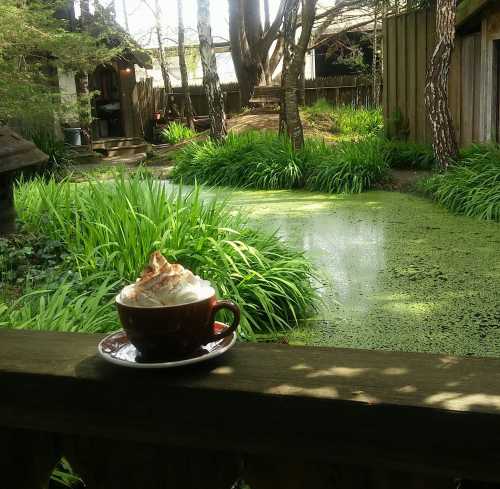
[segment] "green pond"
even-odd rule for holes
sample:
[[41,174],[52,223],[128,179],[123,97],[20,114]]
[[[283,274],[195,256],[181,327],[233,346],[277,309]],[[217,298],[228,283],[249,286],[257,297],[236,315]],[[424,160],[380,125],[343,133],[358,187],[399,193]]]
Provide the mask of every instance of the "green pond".
[[304,326],[290,333],[289,342],[329,346],[446,353],[460,355],[500,355],[500,225],[453,214],[424,198],[406,193],[376,191],[357,195],[343,196],[297,191],[240,191],[230,194],[230,205],[249,214],[254,225],[277,232],[290,245],[305,251],[322,275],[321,291],[324,303],[316,316],[305,322]]

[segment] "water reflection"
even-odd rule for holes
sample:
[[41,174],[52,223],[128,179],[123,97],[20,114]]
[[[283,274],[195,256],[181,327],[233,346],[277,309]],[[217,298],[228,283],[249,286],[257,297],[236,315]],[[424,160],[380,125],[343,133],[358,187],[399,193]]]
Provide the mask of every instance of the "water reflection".
[[[244,191],[232,192],[219,189],[202,192],[205,199],[217,195],[228,200],[231,209],[242,210],[256,226],[278,233],[290,245],[305,251],[322,273],[321,289],[325,304],[317,316],[291,335],[291,341],[345,347],[437,352],[464,355],[500,355],[500,259],[500,225],[493,223],[481,222],[470,218],[454,216],[425,199],[395,192],[374,192],[351,196],[338,196],[300,191]],[[167,188],[176,189],[170,183]]]

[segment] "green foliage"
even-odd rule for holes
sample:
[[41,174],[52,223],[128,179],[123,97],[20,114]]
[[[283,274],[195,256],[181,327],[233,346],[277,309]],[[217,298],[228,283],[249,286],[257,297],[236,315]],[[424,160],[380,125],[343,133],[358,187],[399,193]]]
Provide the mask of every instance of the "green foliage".
[[261,132],[252,131],[239,134],[232,133],[221,143],[208,141],[190,144],[177,155],[172,177],[176,181],[182,181],[186,183],[192,183],[196,181],[209,185],[219,185],[237,187],[248,187],[262,189],[273,189],[294,188],[302,186],[302,171],[300,157],[295,152],[289,139],[270,132]]
[[306,120],[312,125],[328,123],[331,132],[349,136],[359,136],[376,135],[381,133],[383,128],[383,119],[381,110],[378,108],[358,108],[348,105],[332,106],[325,98],[320,98],[311,106],[304,108],[302,112]]
[[99,33],[70,32],[68,22],[57,18],[54,12],[62,6],[59,0],[31,0],[27,2],[20,2],[16,0],[1,0],[0,5],[0,123],[15,119],[29,119],[35,123],[45,119],[48,115],[61,110],[61,102],[56,88],[49,82],[56,68],[71,71],[90,71],[97,65],[108,61],[123,50],[122,44],[111,49],[106,41],[110,34],[110,28],[101,22],[99,26]]
[[169,124],[161,133],[161,139],[166,143],[172,144],[176,144],[188,139],[190,139],[196,135],[196,132],[191,129],[183,124],[174,121]]
[[65,274],[64,262],[68,257],[61,242],[57,240],[47,239],[39,235],[23,233],[18,235],[12,235],[7,238],[0,238],[0,288],[7,286],[21,287],[27,284],[30,286],[46,282],[56,276],[60,278]]
[[119,329],[114,308],[114,293],[120,283],[111,281],[107,278],[107,274],[100,273],[91,275],[82,281],[66,280],[60,284],[52,283],[44,289],[30,290],[0,314],[0,327],[10,327],[18,329],[27,329],[77,332],[82,331],[88,333],[105,332]]
[[385,149],[387,153],[388,164],[391,168],[404,169],[425,170],[429,170],[436,167],[436,163],[433,151],[432,146],[423,144],[394,140],[388,140],[385,144]]
[[407,139],[410,131],[408,119],[404,117],[403,113],[401,112],[400,108],[398,108],[391,113],[387,121],[386,132],[386,136],[391,139],[402,140],[402,141]]
[[377,108],[358,108],[347,106],[338,106],[333,109],[333,125],[332,130],[343,134],[364,136],[373,135],[377,135],[381,133],[383,128],[383,118],[381,109]]
[[263,189],[285,189],[306,187],[312,189],[330,192],[360,192],[370,188],[384,178],[387,168],[387,164],[382,139],[375,137],[367,137],[356,142],[340,142],[334,145],[327,145],[321,142],[309,141],[301,151],[295,151],[288,139],[269,132],[250,132],[241,134],[230,134],[224,143],[209,141],[189,145],[179,153],[172,175],[173,180],[188,183],[198,182],[210,185],[217,185]]
[[454,212],[489,220],[500,221],[500,147],[495,145],[476,145],[462,151],[460,161],[445,172],[436,175],[421,183],[422,188],[433,196],[436,201]]
[[[249,339],[260,333],[268,333],[292,326],[308,314],[316,299],[316,293],[311,284],[313,272],[309,263],[302,254],[288,249],[275,235],[252,230],[243,219],[227,211],[225,203],[215,199],[208,202],[202,201],[197,188],[191,192],[176,191],[169,194],[161,183],[137,175],[128,179],[121,175],[112,181],[76,185],[66,182],[35,180],[16,186],[16,202],[19,215],[28,230],[61,241],[70,257],[70,265],[86,282],[99,283],[99,273],[107,277],[98,288],[87,285],[74,290],[90,290],[91,294],[71,292],[72,283],[65,282],[56,289],[34,293],[32,301],[23,301],[4,313],[4,320],[23,327],[42,325],[48,320],[46,328],[85,331],[107,330],[111,325],[112,305],[105,301],[125,283],[136,279],[152,251],[161,250],[169,260],[181,263],[199,275],[211,281],[218,290],[219,296],[234,299],[242,308],[242,333]],[[89,321],[84,323],[75,317],[78,310],[83,310]],[[72,313],[60,312],[61,307]]]
[[376,137],[367,137],[355,143],[346,141],[337,143],[334,147],[330,147],[320,142],[312,142],[307,145],[304,150],[307,172],[308,170],[306,185],[308,189],[334,193],[358,193],[368,190],[385,179],[388,168],[387,160],[381,139]]

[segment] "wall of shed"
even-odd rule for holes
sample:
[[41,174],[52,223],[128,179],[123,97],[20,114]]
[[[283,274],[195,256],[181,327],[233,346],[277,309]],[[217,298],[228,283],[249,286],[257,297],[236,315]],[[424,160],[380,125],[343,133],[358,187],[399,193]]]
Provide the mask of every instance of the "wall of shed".
[[[384,114],[389,134],[394,137],[406,135],[411,142],[431,143],[431,132],[425,109],[425,88],[427,67],[436,43],[435,20],[434,8],[407,13],[387,18],[384,25]],[[482,38],[481,31],[457,35],[449,76],[449,104],[458,141],[463,146],[486,139],[483,128],[484,120],[482,105]]]

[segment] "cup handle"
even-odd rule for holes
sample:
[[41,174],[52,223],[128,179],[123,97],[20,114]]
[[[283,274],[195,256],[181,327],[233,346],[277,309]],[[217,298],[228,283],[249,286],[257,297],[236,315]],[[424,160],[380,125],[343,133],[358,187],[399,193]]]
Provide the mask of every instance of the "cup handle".
[[210,323],[213,326],[215,319],[216,312],[222,309],[229,309],[233,313],[234,317],[231,326],[220,333],[216,333],[209,335],[208,342],[212,342],[217,341],[232,334],[237,328],[239,324],[240,320],[240,310],[238,306],[231,301],[226,300],[216,301],[212,308],[211,314]]

